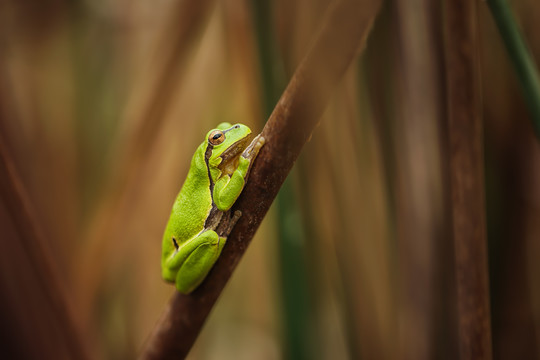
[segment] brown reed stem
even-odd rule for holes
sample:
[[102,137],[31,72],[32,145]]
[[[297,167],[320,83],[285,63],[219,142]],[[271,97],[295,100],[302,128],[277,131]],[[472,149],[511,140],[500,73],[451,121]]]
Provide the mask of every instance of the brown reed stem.
[[447,102],[449,128],[450,184],[452,192],[453,232],[455,249],[458,313],[458,335],[461,359],[488,359],[492,358],[487,253],[486,240],[483,143],[479,70],[479,51],[480,45],[478,35],[477,2],[465,0],[446,1],[446,28]]

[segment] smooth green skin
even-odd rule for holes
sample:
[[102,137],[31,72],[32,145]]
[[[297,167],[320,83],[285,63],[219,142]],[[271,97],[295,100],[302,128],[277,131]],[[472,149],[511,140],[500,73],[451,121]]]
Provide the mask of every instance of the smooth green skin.
[[[207,275],[219,256],[226,241],[226,237],[219,237],[214,229],[205,228],[205,223],[214,204],[220,211],[224,212],[230,209],[242,191],[249,168],[260,146],[256,150],[255,155],[247,158],[243,154],[239,156],[238,166],[231,175],[223,174],[217,166],[223,161],[220,156],[237,142],[250,136],[251,131],[247,126],[240,124],[232,126],[228,123],[222,123],[216,128],[225,132],[225,139],[223,143],[214,146],[206,166],[205,155],[208,145],[208,137],[213,130],[209,131],[204,141],[197,149],[193,157],[187,177],[174,203],[168,223],[164,233],[162,244],[162,276],[166,281],[174,282],[179,292],[187,294],[197,288]],[[178,248],[174,245],[173,237],[176,241]],[[213,192],[211,193],[211,184],[213,184]]]

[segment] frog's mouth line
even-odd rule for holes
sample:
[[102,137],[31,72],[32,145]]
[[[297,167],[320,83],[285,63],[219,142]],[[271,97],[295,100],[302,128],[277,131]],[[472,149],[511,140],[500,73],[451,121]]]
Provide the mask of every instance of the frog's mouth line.
[[248,146],[254,138],[254,134],[251,133],[242,139],[234,143],[226,150],[219,156],[222,158],[222,162],[217,166],[222,173],[222,175],[231,175],[236,169],[238,165],[239,157],[241,154]]

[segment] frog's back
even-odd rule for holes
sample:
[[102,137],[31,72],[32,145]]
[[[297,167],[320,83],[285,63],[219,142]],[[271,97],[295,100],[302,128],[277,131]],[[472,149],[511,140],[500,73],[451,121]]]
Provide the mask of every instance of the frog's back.
[[212,202],[210,190],[210,181],[208,172],[204,158],[204,148],[199,147],[192,160],[190,170],[173,206],[167,227],[166,236],[174,236],[179,243],[189,239],[196,235],[204,228],[204,224],[212,206]]

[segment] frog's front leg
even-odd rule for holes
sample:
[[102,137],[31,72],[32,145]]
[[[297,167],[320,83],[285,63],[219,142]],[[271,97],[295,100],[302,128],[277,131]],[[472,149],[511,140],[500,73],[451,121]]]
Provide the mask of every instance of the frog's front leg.
[[215,231],[211,230],[207,230],[185,244],[174,254],[170,264],[172,268],[178,268],[175,284],[179,292],[186,294],[191,292],[203,281],[218,258],[226,241],[226,237],[219,237]]
[[231,208],[243,189],[245,182],[254,159],[265,142],[264,138],[258,135],[250,144],[239,157],[238,167],[236,169],[231,175],[226,175],[220,178],[215,184],[213,194],[214,201],[219,210],[226,211]]

